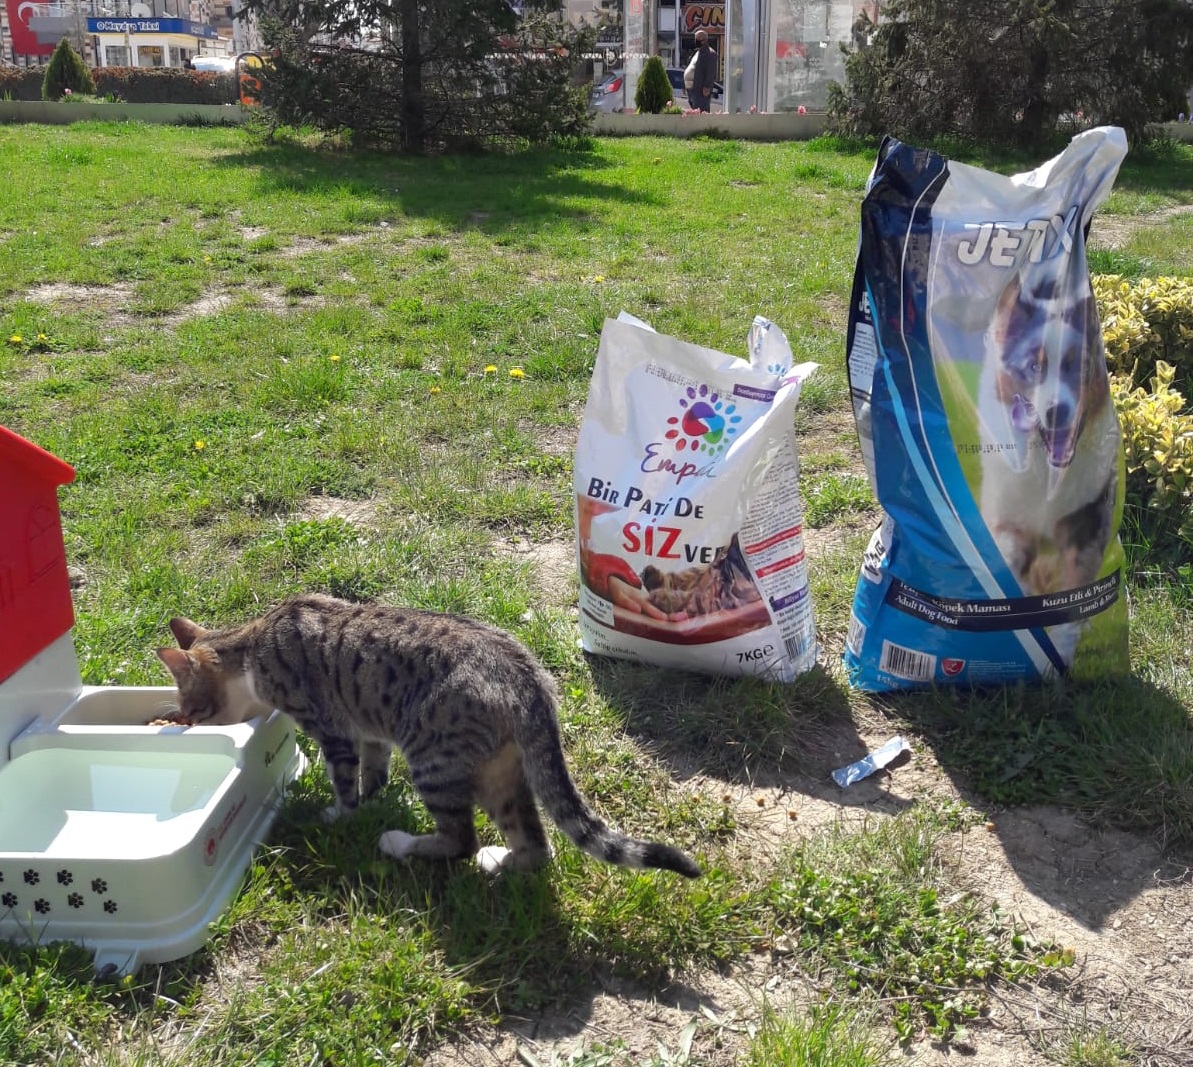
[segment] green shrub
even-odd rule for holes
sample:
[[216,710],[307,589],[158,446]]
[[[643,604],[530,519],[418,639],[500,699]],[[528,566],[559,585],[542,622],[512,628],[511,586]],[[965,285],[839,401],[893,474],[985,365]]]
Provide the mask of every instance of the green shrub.
[[[195,71],[176,68],[99,67],[90,71],[97,96],[129,103],[222,104],[236,103],[238,97],[236,78],[233,74]],[[46,67],[8,68],[0,67],[0,99],[19,101],[41,100]]]
[[1111,390],[1122,429],[1127,473],[1126,505],[1128,521],[1141,531],[1155,554],[1187,557],[1193,546],[1193,417],[1185,397],[1173,387],[1174,367],[1162,360],[1156,364],[1150,390],[1141,385],[1135,387],[1126,376],[1112,375]]
[[213,104],[228,104],[238,101],[237,83],[234,74],[195,71],[173,68],[104,67],[95,69],[96,90],[100,95],[111,96],[128,103]]
[[648,59],[638,80],[634,101],[638,113],[660,114],[673,100],[671,85],[660,57],[654,55]]
[[78,93],[83,94],[94,94],[95,86],[88,67],[66,37],[59,42],[45,70],[42,84],[41,97],[45,100],[59,100],[65,95]]
[[1099,308],[1108,363],[1112,372],[1127,379],[1133,387],[1152,379],[1161,361],[1174,368],[1174,385],[1188,396],[1193,385],[1193,279],[1166,277],[1129,282],[1116,275],[1094,276],[1093,285]]

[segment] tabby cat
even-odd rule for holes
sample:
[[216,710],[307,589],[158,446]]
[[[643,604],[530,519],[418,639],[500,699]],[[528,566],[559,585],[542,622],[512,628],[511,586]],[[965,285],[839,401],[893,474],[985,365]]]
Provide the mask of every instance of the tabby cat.
[[[595,857],[621,866],[665,868],[694,879],[702,873],[694,861],[672,846],[629,838],[608,827],[585,802],[567,771],[557,717],[558,696],[552,676],[513,635],[459,615],[394,607],[354,604],[317,594],[289,598],[257,619],[232,628],[212,632],[185,618],[171,619],[170,627],[181,648],[159,648],[158,655],[174,676],[180,699],[174,720],[194,724],[235,724],[278,707],[321,747],[338,801],[329,816],[351,811],[387,783],[392,746],[402,750],[414,784],[434,821],[437,832],[417,837],[395,829],[381,835],[379,849],[393,857],[458,858],[474,854],[485,871],[536,867],[551,857],[536,799],[577,846]],[[487,811],[511,847],[477,849],[474,804]]]

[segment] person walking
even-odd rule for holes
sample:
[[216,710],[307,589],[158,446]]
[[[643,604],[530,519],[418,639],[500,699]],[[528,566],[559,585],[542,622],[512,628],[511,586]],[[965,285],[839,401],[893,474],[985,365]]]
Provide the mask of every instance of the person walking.
[[707,30],[700,29],[695,32],[697,51],[694,61],[692,84],[688,92],[690,108],[707,112],[711,111],[711,98],[717,70],[717,55],[708,42]]

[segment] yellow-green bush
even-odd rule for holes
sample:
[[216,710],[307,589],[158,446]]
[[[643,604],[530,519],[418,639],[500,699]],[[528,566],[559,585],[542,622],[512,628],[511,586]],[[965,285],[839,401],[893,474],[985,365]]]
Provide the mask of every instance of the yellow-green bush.
[[1162,554],[1186,554],[1193,543],[1193,410],[1189,402],[1193,397],[1193,279],[1166,277],[1128,282],[1118,275],[1094,276],[1093,287],[1098,303],[1114,401],[1122,429],[1127,472],[1126,503],[1128,521],[1142,533],[1150,549]]
[[1094,276],[1093,286],[1099,309],[1108,363],[1113,373],[1125,376],[1133,386],[1142,385],[1152,377],[1160,360],[1174,367],[1176,386],[1188,392],[1193,379],[1193,279],[1166,277],[1129,282],[1116,275]]
[[1173,533],[1180,540],[1193,547],[1193,419],[1184,396],[1172,387],[1174,367],[1161,360],[1156,366],[1150,390],[1142,386],[1132,386],[1125,376],[1111,376],[1111,389],[1123,432],[1127,477],[1126,505],[1139,510],[1136,518],[1152,533]]

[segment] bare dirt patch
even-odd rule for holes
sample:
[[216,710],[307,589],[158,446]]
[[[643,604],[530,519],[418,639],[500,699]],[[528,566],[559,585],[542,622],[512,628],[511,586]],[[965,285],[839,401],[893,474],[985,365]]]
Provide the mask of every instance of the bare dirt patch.
[[578,426],[541,425],[527,421],[519,424],[519,428],[534,438],[535,443],[543,454],[558,457],[569,457],[574,454],[578,436]]
[[[868,820],[885,819],[921,801],[974,804],[989,820],[945,837],[940,852],[950,885],[999,905],[1007,917],[1032,935],[1074,949],[1077,963],[1044,984],[994,988],[986,1017],[971,1025],[967,1036],[947,1046],[924,1040],[896,1051],[901,1062],[932,1067],[968,1062],[983,1067],[1046,1067],[1075,1035],[1088,1035],[1101,1028],[1133,1049],[1128,1063],[1149,1067],[1189,1067],[1193,1062],[1193,1014],[1188,1007],[1188,991],[1193,985],[1193,862],[1176,861],[1145,835],[1091,826],[1070,810],[1045,805],[997,811],[968,795],[926,746],[915,741],[909,761],[842,790],[827,772],[881,745],[896,732],[878,711],[860,706],[853,718],[857,730],[822,731],[808,741],[819,771],[767,774],[765,783],[735,781],[677,766],[683,789],[727,803],[735,820],[734,862],[766,864],[790,847],[836,827],[855,828]],[[778,1008],[806,1003],[823,991],[782,948],[741,960],[726,972],[679,974],[671,985],[655,991],[607,978],[596,988],[540,1011],[508,1016],[432,1053],[429,1067],[476,1067],[534,1062],[561,1065],[602,1048],[610,1051],[610,1067],[658,1062],[660,1047],[677,1056],[689,1035],[692,1067],[726,1067],[739,1061],[767,1005]],[[531,561],[536,590],[556,604],[574,595],[574,548],[567,540],[535,545],[521,539],[498,548]],[[856,524],[806,531],[806,548],[812,558],[836,550],[857,534]],[[874,514],[857,520],[872,525]],[[836,662],[836,648],[824,660]]]
[[1173,218],[1193,213],[1193,205],[1176,205],[1153,213],[1131,216],[1114,216],[1096,213],[1091,224],[1089,238],[1089,247],[1114,251],[1122,249],[1127,243],[1133,234],[1139,230],[1162,225]]
[[192,303],[162,317],[161,321],[165,324],[171,326],[176,326],[193,318],[211,316],[227,310],[234,305],[234,297],[226,292],[212,291],[205,293]]
[[[117,283],[107,286],[74,285],[63,283],[47,283],[28,290],[24,295],[24,300],[76,310],[90,310],[103,315],[108,328],[128,327],[148,320],[127,310],[135,291],[130,283]],[[165,315],[153,318],[154,322],[169,327],[176,327],[192,319],[220,314],[235,306],[246,295],[241,292],[212,289],[201,294],[198,299]],[[320,306],[325,302],[318,295],[289,295],[276,288],[253,289],[246,297],[249,301],[271,313],[281,314],[297,306]]]
[[306,499],[299,510],[298,517],[305,521],[325,521],[336,518],[363,528],[374,528],[377,524],[377,504],[370,500],[351,500],[329,496],[313,496]]
[[530,568],[531,580],[538,602],[555,607],[574,598],[574,586],[577,579],[577,566],[574,543],[570,540],[551,540],[534,543],[522,537],[511,540],[498,541],[495,546],[497,553],[525,562]]
[[[358,244],[376,235],[369,232],[352,234],[331,236],[321,239],[302,237],[294,239],[289,245],[279,250],[278,254],[285,258],[296,258],[331,248]],[[388,224],[384,224],[383,230],[388,228]]]
[[110,312],[119,311],[132,294],[134,288],[129,283],[117,283],[107,286],[74,285],[65,283],[46,283],[26,291],[24,299],[32,302],[48,304],[70,304],[76,307],[92,308]]

